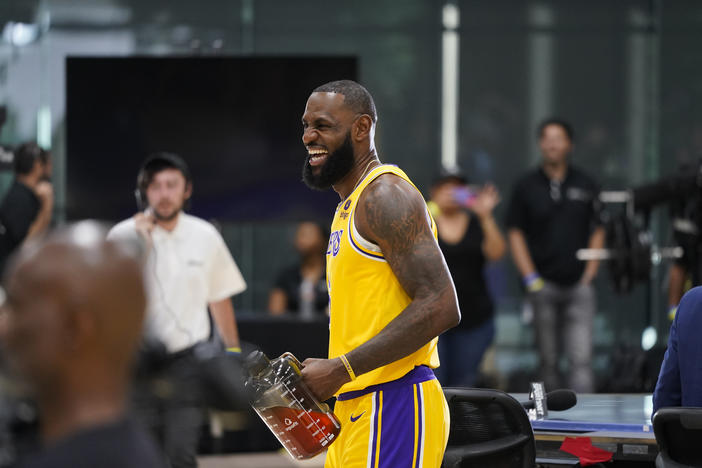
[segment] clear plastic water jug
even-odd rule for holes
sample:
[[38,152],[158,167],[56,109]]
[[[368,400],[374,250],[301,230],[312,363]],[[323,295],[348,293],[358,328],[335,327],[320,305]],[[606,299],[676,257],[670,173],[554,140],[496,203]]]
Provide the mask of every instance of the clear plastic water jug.
[[246,385],[252,396],[251,405],[256,412],[294,459],[305,459],[310,458],[322,452],[337,438],[341,426],[338,419],[325,403],[319,403],[302,381],[300,362],[290,353],[285,353],[272,361],[261,351],[252,352],[246,359],[245,366],[249,374]]

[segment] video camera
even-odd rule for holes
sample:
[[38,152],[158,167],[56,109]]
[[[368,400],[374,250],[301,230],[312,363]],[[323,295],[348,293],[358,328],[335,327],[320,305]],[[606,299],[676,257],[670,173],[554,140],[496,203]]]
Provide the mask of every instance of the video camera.
[[[649,279],[652,267],[663,259],[685,257],[689,271],[693,272],[693,280],[697,285],[702,277],[698,259],[702,259],[702,252],[698,252],[701,241],[700,232],[702,225],[702,161],[698,161],[693,164],[682,164],[673,175],[624,191],[603,191],[600,195],[600,201],[609,207],[604,213],[607,249],[580,249],[577,253],[578,260],[607,260],[615,290],[620,293],[629,293],[635,284]],[[661,204],[668,204],[672,209],[674,237],[678,246],[660,247],[654,245],[649,228],[650,211]],[[620,205],[618,210],[612,205]]]

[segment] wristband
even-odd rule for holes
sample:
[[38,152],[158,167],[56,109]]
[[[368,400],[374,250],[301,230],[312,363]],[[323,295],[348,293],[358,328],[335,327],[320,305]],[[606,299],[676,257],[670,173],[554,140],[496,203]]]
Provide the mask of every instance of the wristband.
[[672,305],[674,306],[669,306],[667,314],[669,321],[671,321],[672,322],[675,318],[677,311],[678,306],[676,305]]
[[537,292],[541,290],[544,286],[544,281],[537,272],[532,272],[523,278],[523,282],[528,292]]
[[241,354],[241,348],[239,347],[227,347],[226,350],[227,353],[234,354]]
[[352,381],[356,379],[356,376],[346,356],[342,354],[343,355],[339,356],[340,359],[344,365]]

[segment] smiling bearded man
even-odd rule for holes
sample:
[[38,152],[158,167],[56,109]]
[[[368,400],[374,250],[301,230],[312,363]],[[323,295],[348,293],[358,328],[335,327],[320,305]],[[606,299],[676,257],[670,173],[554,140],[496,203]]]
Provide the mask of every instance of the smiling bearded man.
[[374,135],[377,116],[373,100],[367,90],[357,83],[347,80],[329,83],[316,88],[308,99],[303,118],[303,142],[307,150],[302,179],[315,189],[333,188],[341,198],[334,217],[327,255],[327,282],[330,299],[330,339],[328,359],[308,359],[304,361],[303,380],[321,401],[337,395],[335,412],[343,424],[339,437],[328,451],[325,466],[350,468],[411,466],[440,467],[449,433],[449,413],[442,390],[432,371],[439,363],[437,349],[438,335],[459,323],[460,316],[454,287],[436,239],[436,228],[421,194],[397,166],[381,164],[376,153]]

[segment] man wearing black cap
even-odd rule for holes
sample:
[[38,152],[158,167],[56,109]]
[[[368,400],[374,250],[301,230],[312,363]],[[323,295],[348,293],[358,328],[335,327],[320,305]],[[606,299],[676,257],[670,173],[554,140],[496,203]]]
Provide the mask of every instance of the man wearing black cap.
[[[219,232],[209,223],[183,211],[192,193],[192,181],[189,169],[181,157],[168,153],[158,153],[149,157],[142,166],[137,179],[136,197],[141,209],[134,217],[121,222],[111,229],[109,236],[122,238],[139,235],[148,250],[146,273],[149,289],[149,305],[146,336],[164,344],[173,368],[183,367],[184,361],[192,360],[196,345],[208,340],[211,335],[208,307],[227,352],[240,353],[238,336],[231,297],[246,289],[245,282]],[[158,436],[173,467],[197,467],[195,456],[199,432],[204,414],[198,407],[170,407],[157,424]]]

